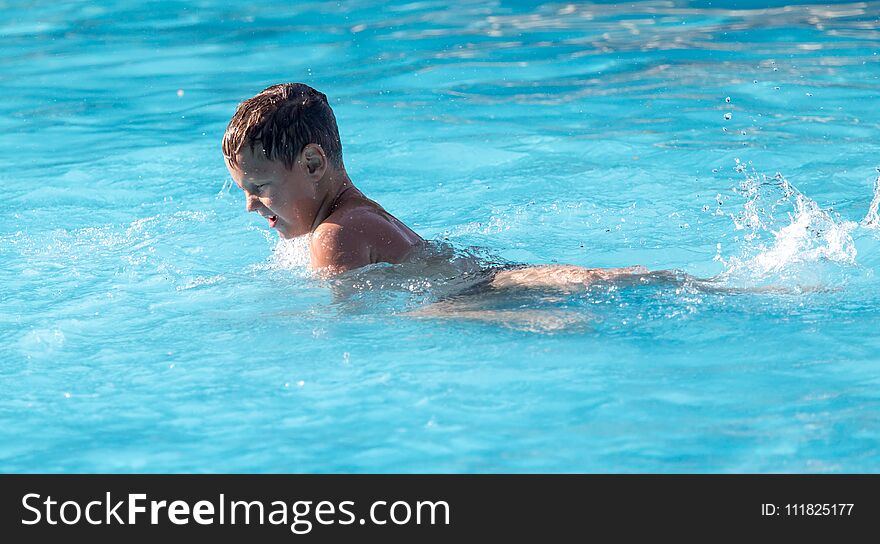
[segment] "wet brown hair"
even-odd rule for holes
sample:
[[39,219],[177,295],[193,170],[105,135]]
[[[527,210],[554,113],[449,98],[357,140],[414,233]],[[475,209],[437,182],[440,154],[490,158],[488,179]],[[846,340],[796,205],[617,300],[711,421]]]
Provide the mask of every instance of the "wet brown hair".
[[283,83],[268,87],[253,97],[241,103],[227,126],[222,142],[222,150],[229,163],[237,167],[237,156],[246,144],[253,150],[257,141],[261,143],[265,157],[270,160],[280,160],[290,169],[307,144],[319,144],[332,164],[342,167],[342,150],[335,116],[324,94],[307,85],[300,83]]

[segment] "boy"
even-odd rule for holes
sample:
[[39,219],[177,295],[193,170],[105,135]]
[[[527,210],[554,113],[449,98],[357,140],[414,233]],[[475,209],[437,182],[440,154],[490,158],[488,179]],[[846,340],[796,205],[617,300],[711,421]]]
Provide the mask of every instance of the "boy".
[[[271,86],[239,105],[224,134],[222,146],[227,168],[238,186],[245,191],[247,210],[261,214],[282,238],[289,238],[310,234],[311,266],[323,274],[331,275],[379,262],[401,263],[426,242],[416,233],[356,188],[347,174],[342,159],[342,150],[335,117],[325,95],[304,84],[286,83]],[[574,266],[536,266],[496,271],[489,285],[495,288],[529,287],[567,290],[584,286],[595,280],[646,272],[643,267],[611,269],[590,269]]]

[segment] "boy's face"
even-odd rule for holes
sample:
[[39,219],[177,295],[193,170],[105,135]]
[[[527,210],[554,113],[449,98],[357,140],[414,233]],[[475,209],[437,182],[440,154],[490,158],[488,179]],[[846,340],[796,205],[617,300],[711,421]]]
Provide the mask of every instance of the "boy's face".
[[302,160],[298,160],[291,169],[287,169],[281,160],[267,160],[257,145],[253,151],[246,145],[238,157],[238,166],[232,166],[227,159],[226,166],[235,182],[245,192],[247,212],[257,212],[268,220],[270,227],[276,229],[282,238],[291,238],[309,233],[319,209],[321,200],[317,190],[318,184],[307,171]]

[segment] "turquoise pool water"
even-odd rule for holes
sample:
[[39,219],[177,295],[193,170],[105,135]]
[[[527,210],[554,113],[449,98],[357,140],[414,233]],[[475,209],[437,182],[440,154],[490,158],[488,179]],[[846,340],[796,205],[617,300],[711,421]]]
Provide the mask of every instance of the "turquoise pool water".
[[[880,113],[880,2],[827,3],[650,1],[617,5],[513,2],[381,2],[233,4],[205,2],[6,2],[0,16],[0,184],[0,471],[12,472],[876,472],[880,466],[880,235],[878,174]],[[494,298],[489,305],[525,318],[485,322],[415,318],[408,314],[454,290],[455,278],[398,267],[375,267],[329,283],[310,277],[302,241],[281,245],[229,181],[219,149],[221,133],[238,102],[279,81],[303,81],[327,93],[337,114],[349,173],[361,188],[424,236],[482,256],[519,262],[674,269],[714,281],[712,290],[677,282],[599,286],[579,294],[531,293]]]

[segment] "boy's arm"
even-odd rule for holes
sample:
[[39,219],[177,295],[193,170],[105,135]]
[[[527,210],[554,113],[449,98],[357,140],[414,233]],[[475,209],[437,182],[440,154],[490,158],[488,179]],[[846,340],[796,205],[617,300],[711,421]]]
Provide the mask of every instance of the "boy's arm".
[[598,281],[609,281],[616,282],[639,278],[650,273],[644,266],[634,266],[626,268],[588,268],[572,265],[541,265],[500,271],[495,275],[490,285],[495,289],[525,288],[558,290],[564,292],[579,291]]

